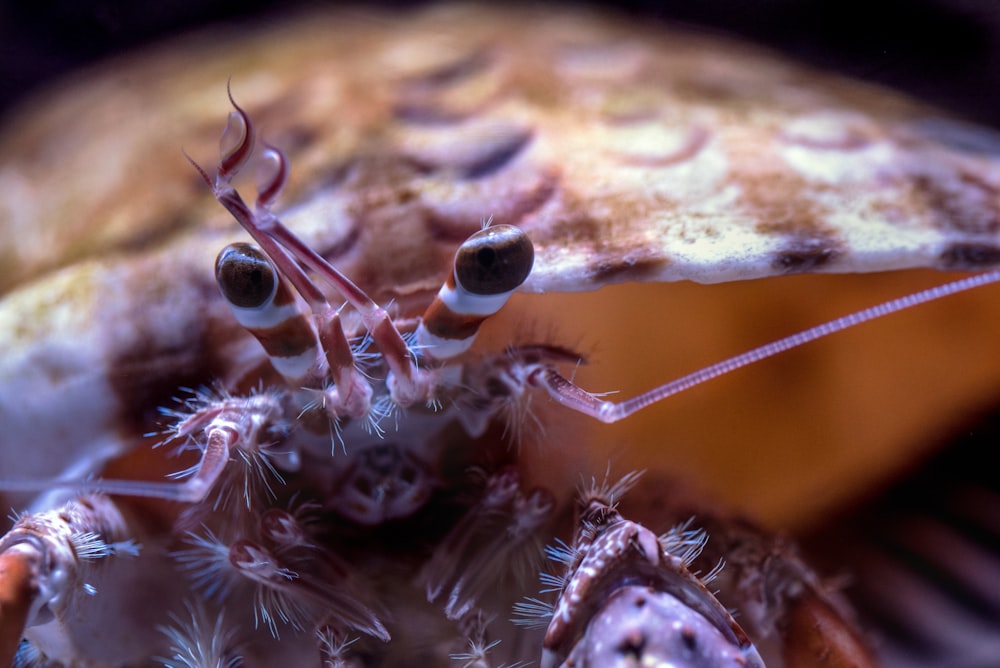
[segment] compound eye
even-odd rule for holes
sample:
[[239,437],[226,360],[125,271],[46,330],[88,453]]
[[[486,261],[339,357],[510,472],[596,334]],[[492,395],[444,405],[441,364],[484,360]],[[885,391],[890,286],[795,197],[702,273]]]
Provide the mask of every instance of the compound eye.
[[496,225],[485,228],[474,234],[461,245],[455,258],[455,277],[459,285],[470,293],[478,295],[496,295],[512,291],[524,282],[532,269],[534,257],[533,245],[527,235],[517,227],[506,225]]
[[224,296],[232,306],[241,308],[258,309],[269,305],[274,298],[278,285],[278,277],[274,267],[261,250],[249,244],[240,243],[227,246],[220,253],[216,262],[216,279]]

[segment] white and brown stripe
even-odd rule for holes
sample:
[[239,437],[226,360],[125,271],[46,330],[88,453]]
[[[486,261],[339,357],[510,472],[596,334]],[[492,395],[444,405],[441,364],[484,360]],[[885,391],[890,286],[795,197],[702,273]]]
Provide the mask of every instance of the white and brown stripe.
[[267,258],[260,250],[248,244],[233,244],[223,249],[217,260],[216,275],[221,290],[238,322],[260,342],[274,368],[293,385],[302,384],[316,366],[320,350],[317,335],[309,319],[299,308],[292,292]]
[[486,226],[467,239],[459,248],[455,257],[453,270],[433,301],[424,313],[417,331],[418,343],[428,355],[437,359],[448,359],[469,350],[481,325],[486,319],[500,310],[514,292],[528,276],[533,266],[534,253],[532,243],[524,232],[510,225]]

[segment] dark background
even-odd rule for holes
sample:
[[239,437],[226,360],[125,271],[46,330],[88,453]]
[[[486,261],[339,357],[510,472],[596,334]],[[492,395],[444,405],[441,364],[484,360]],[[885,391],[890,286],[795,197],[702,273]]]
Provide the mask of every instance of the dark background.
[[[1000,128],[1000,3],[996,0],[663,0],[659,3],[646,0],[615,4],[624,11],[650,20],[677,21],[739,35],[781,50],[795,58],[902,89],[975,120]],[[198,27],[214,23],[269,21],[317,3],[298,0],[159,0],[155,3],[124,0],[0,0],[0,113],[25,94],[55,76],[107,56]],[[415,3],[395,2],[386,5],[411,5]]]

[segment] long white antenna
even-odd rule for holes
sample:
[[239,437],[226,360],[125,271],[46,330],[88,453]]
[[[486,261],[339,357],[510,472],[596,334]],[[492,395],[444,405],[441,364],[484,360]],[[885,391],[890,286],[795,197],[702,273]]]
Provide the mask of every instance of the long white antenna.
[[591,416],[605,423],[617,422],[650,405],[712,379],[748,365],[815,340],[890,314],[971,289],[1000,282],[1000,270],[971,276],[905,296],[855,312],[766,344],[704,368],[621,402],[608,401],[584,391],[550,367],[535,378],[535,383],[548,391],[555,400],[572,409]]

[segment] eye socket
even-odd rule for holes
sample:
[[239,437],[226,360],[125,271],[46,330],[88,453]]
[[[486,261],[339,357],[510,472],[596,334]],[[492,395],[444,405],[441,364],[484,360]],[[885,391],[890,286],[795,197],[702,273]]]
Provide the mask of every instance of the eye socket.
[[524,282],[532,269],[534,257],[533,245],[527,235],[517,227],[506,225],[495,225],[476,232],[460,246],[455,259],[455,277],[460,286],[471,293],[479,295],[494,295],[512,291]]
[[226,246],[220,253],[216,262],[216,279],[224,296],[233,306],[243,308],[260,308],[269,304],[276,294],[278,283],[276,270],[261,250],[249,244],[240,243]]

